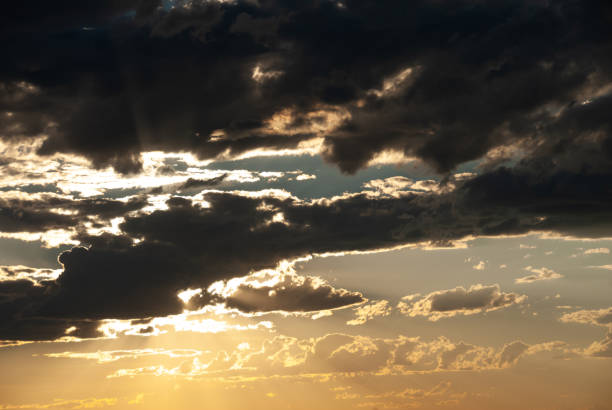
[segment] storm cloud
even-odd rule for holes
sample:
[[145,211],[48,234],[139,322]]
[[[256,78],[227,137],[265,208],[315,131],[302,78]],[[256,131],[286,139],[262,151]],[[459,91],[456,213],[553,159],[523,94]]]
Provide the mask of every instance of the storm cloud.
[[113,2],[87,7],[71,0],[52,5],[34,0],[6,6],[2,18],[3,63],[0,67],[0,136],[7,139],[41,136],[46,139],[39,153],[70,152],[89,157],[96,166],[111,165],[123,173],[140,169],[139,153],[146,150],[189,151],[203,158],[234,156],[255,149],[297,148],[301,142],[317,137],[324,139],[323,155],[346,172],[355,172],[384,150],[393,150],[420,158],[442,173],[501,148],[515,146],[532,155],[544,154],[579,163],[574,150],[590,144],[608,165],[612,154],[609,111],[612,38],[612,8],[603,0],[507,1],[485,3],[463,0],[443,4],[436,1],[313,1],[293,2],[281,0],[222,2],[208,1],[144,1]]

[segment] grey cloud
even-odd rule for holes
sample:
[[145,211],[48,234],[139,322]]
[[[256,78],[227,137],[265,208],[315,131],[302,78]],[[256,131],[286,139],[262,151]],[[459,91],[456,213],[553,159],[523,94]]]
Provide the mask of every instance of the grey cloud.
[[366,300],[360,292],[353,292],[343,289],[337,289],[313,277],[299,277],[292,275],[286,275],[283,279],[273,286],[255,286],[248,283],[242,284],[230,295],[222,300],[228,308],[234,308],[247,313],[276,311],[291,312],[310,312],[333,309],[344,307],[360,303]]
[[498,284],[486,286],[478,284],[472,286],[468,289],[461,287],[457,287],[453,289],[433,292],[415,301],[402,301],[398,306],[401,312],[406,315],[413,317],[418,316],[424,316],[433,321],[443,318],[452,317],[459,314],[468,315],[496,310],[516,304],[522,303],[527,296],[514,293],[501,292],[500,288]]

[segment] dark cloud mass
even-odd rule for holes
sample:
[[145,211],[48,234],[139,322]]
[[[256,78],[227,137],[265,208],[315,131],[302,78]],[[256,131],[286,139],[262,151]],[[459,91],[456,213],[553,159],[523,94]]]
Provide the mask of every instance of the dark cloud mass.
[[[398,198],[374,197],[364,194],[305,202],[293,197],[278,197],[271,194],[254,197],[235,193],[211,192],[204,194],[205,207],[196,201],[175,196],[167,201],[168,209],[130,214],[119,227],[123,234],[80,235],[78,239],[89,248],[76,247],[59,255],[65,270],[58,278],[35,287],[29,282],[27,292],[12,297],[8,290],[4,310],[12,313],[8,317],[27,317],[60,320],[97,320],[105,318],[140,318],[181,312],[183,307],[176,295],[178,291],[188,288],[207,288],[212,282],[275,266],[280,260],[301,257],[315,253],[337,252],[386,248],[406,243],[427,242],[443,245],[469,235],[519,234],[534,231],[555,231],[596,237],[609,230],[611,221],[609,188],[593,188],[587,196],[584,187],[573,185],[584,181],[571,176],[547,176],[543,185],[537,177],[501,168],[497,173],[483,175],[467,181],[447,193],[412,194]],[[329,308],[358,302],[362,296],[350,293],[338,298],[333,289],[322,288],[308,295],[309,300],[294,300],[289,288],[270,297],[269,289],[251,289],[247,287],[239,291],[243,297],[231,299],[229,304],[246,311],[286,309],[306,311],[317,308]],[[459,289],[430,298],[430,312],[493,310],[520,302],[521,295],[500,292],[498,285],[467,290]],[[493,174],[513,182],[504,186],[511,192],[526,192],[530,194],[510,196],[496,186],[487,187]],[[562,191],[556,191],[549,183],[556,178],[563,180]],[[205,294],[202,303],[210,300]]]
[[[423,159],[443,173],[464,162],[479,158],[492,148],[520,142],[526,148],[558,157],[573,155],[575,163],[585,159],[574,154],[584,141],[605,149],[602,157],[609,163],[612,150],[610,136],[610,74],[612,70],[612,7],[604,0],[509,1],[487,2],[464,0],[443,3],[431,0],[407,1],[244,1],[217,3],[213,1],[173,2],[150,1],[100,2],[91,7],[72,1],[50,3],[31,0],[4,5],[0,37],[4,56],[0,69],[0,136],[10,139],[46,134],[40,153],[73,152],[88,156],[98,166],[110,164],[124,173],[139,169],[138,153],[143,150],[191,151],[203,158],[239,153],[257,148],[290,148],[315,135],[303,126],[313,119],[304,114],[326,108],[348,112],[339,128],[325,130],[326,158],[347,172],[355,172],[380,151],[392,148]],[[294,110],[294,118],[282,129],[270,127],[269,118],[284,109]]]
[[[279,261],[320,253],[378,249],[422,241],[443,246],[468,236],[514,234],[541,231],[594,238],[610,236],[612,225],[612,6],[604,0],[496,1],[292,1],[272,0],[224,2],[109,1],[90,4],[75,1],[45,2],[31,1],[6,3],[0,18],[0,139],[14,141],[43,136],[39,154],[74,153],[88,157],[96,167],[111,165],[121,172],[138,172],[142,150],[192,152],[201,158],[230,157],[259,148],[295,148],[306,139],[324,137],[323,156],[345,172],[356,172],[378,154],[389,149],[420,158],[446,177],[439,191],[394,196],[358,194],[306,202],[294,197],[215,192],[204,193],[205,206],[195,200],[171,196],[165,209],[145,213],[146,195],[123,201],[103,198],[77,199],[54,194],[3,196],[0,200],[0,232],[29,233],[71,228],[82,245],[59,255],[64,272],[55,280],[32,281],[8,277],[0,283],[0,339],[57,339],[73,326],[72,336],[95,337],[97,321],[107,318],[138,319],[181,312],[184,307],[176,293],[186,288],[206,288],[214,282],[276,266]],[[288,290],[270,296],[271,289],[241,289],[243,299],[228,302],[246,311],[331,308],[361,301],[360,294],[322,287],[300,302]],[[441,294],[431,300],[431,312],[484,311],[517,303],[520,296],[493,286]],[[456,182],[449,172],[471,159],[483,162],[480,176]],[[81,228],[85,223],[103,224],[116,217],[125,217],[115,233],[93,234]],[[223,183],[226,175],[208,180],[188,179],[176,192],[196,191]],[[525,348],[516,344],[501,360],[510,364]]]

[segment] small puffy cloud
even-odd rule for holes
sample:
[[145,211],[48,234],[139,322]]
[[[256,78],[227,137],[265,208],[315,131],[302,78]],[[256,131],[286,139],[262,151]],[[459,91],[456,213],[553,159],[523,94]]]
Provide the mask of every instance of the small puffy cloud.
[[467,289],[460,286],[452,289],[433,292],[413,302],[406,302],[402,301],[397,305],[402,313],[410,317],[421,316],[425,316],[431,321],[436,321],[443,318],[452,317],[459,314],[464,315],[469,315],[497,310],[516,304],[522,303],[528,296],[512,293],[501,292],[499,284],[489,285],[476,284]]
[[318,178],[313,174],[305,174],[305,173],[297,176],[296,179],[298,181],[310,180]]
[[481,261],[472,267],[474,268],[472,269],[479,270],[484,270],[486,265],[487,264],[483,261]]
[[523,283],[531,283],[536,281],[558,279],[564,276],[548,268],[544,267],[536,268],[529,266],[524,269],[532,274],[516,279],[514,282],[518,284]]
[[372,319],[376,317],[380,317],[387,316],[391,313],[392,309],[387,300],[379,300],[377,301],[373,301],[369,303],[359,307],[355,308],[355,312],[356,318],[351,320],[347,322],[347,325],[359,325],[363,324]]

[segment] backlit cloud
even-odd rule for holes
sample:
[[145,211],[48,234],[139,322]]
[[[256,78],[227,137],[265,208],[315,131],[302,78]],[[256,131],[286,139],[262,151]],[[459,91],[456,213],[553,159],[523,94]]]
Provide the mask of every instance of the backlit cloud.
[[350,325],[361,325],[377,317],[381,317],[388,316],[391,312],[392,308],[387,300],[376,300],[355,308],[355,318],[348,321],[347,324]]
[[263,270],[245,277],[233,279],[227,282],[217,282],[212,284],[208,290],[211,296],[216,300],[222,301],[227,308],[239,310],[246,313],[279,312],[309,312],[326,311],[361,303],[367,301],[360,292],[353,292],[343,289],[336,289],[320,278],[310,276],[306,277],[297,275],[291,265],[283,264],[275,270]]

